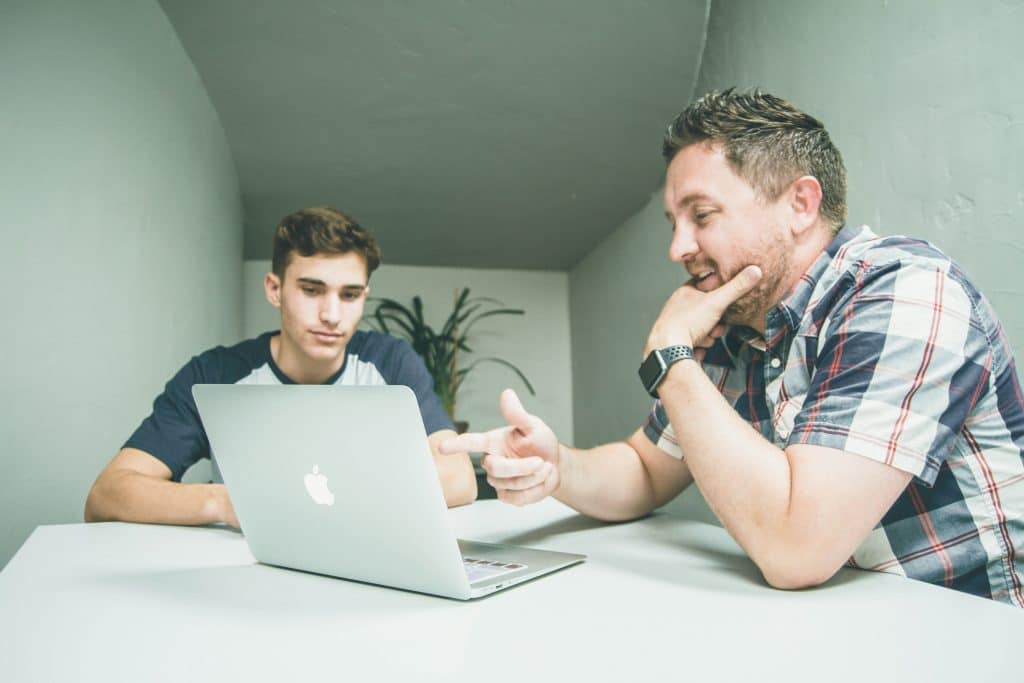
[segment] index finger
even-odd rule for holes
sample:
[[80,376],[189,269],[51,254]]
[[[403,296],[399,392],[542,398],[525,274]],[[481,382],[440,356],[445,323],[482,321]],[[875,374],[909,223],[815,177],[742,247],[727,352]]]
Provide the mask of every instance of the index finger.
[[501,428],[482,433],[466,433],[444,440],[439,446],[440,453],[449,455],[461,452],[500,453],[504,450],[501,446],[504,429]]

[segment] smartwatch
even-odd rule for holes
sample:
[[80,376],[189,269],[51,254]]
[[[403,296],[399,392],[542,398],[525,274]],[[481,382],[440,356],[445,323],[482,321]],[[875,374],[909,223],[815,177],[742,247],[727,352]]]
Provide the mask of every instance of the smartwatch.
[[675,345],[651,351],[638,370],[639,377],[646,391],[655,399],[659,398],[657,392],[657,388],[667,373],[669,367],[676,362],[687,359],[694,359],[694,353],[692,347],[683,345]]

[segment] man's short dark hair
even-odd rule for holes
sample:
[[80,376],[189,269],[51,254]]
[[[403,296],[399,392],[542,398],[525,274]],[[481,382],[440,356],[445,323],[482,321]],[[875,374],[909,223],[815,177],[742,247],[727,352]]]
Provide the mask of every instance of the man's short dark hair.
[[356,253],[362,255],[366,263],[368,277],[379,267],[381,260],[381,251],[375,239],[353,219],[334,207],[316,207],[299,210],[284,217],[276,229],[273,240],[272,270],[279,278],[283,278],[293,252],[305,257],[321,254],[337,254]]
[[756,89],[743,93],[731,88],[721,92],[710,92],[681,112],[669,126],[663,142],[663,156],[668,164],[682,148],[706,142],[721,147],[730,166],[767,201],[775,201],[799,176],[810,175],[817,179],[822,188],[821,217],[837,231],[846,221],[846,170],[841,156],[821,122],[782,99]]

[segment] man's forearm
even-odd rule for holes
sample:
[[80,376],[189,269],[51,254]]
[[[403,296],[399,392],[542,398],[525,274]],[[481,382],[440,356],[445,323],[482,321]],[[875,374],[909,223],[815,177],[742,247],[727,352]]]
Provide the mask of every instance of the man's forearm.
[[650,513],[657,505],[655,491],[649,474],[635,450],[626,442],[617,442],[586,450],[580,450],[560,445],[559,485],[553,494],[555,498],[586,515],[608,521],[620,521],[637,518]]
[[696,362],[676,363],[658,391],[688,466],[709,505],[729,532],[760,566],[762,558],[772,556],[779,543],[787,543],[789,531],[786,524],[791,488],[791,471],[786,453],[766,440],[735,412],[720,394]]
[[435,454],[434,458],[447,507],[453,507],[467,504],[473,502],[477,496],[477,487],[475,471],[468,455],[464,454],[452,456]]
[[225,487],[220,484],[183,484],[150,476],[129,470],[123,470],[104,473],[91,490],[85,506],[85,520],[90,522],[107,521],[126,521],[162,524],[199,525],[226,522],[236,524],[233,520],[233,512]]
[[453,430],[439,430],[429,435],[428,440],[447,506],[452,507],[463,505],[473,502],[477,496],[477,487],[475,470],[467,452],[462,452],[447,454],[441,453],[440,448],[441,443],[448,439],[457,436]]

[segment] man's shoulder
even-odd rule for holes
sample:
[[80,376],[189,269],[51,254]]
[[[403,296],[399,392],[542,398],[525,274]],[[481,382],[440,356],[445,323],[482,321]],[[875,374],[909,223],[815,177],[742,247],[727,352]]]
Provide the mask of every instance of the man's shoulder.
[[922,314],[921,321],[926,328],[938,317],[953,322],[964,335],[975,334],[985,338],[976,340],[983,347],[997,342],[1000,337],[1000,324],[994,311],[976,284],[959,264],[930,241],[900,235],[876,236],[866,227],[854,238],[849,240],[836,252],[816,287],[808,320],[819,321],[842,310],[846,316],[858,302],[901,308],[903,321],[890,320],[895,314],[863,316],[860,321],[866,325],[872,321],[903,328],[910,318],[906,313]]
[[277,331],[271,331],[229,346],[219,345],[208,349],[194,356],[191,362],[200,381],[208,383],[234,383],[247,376],[254,370],[266,364],[270,356],[270,339]]
[[372,330],[357,330],[348,345],[349,362],[354,359],[360,364],[369,364],[376,368],[388,383],[404,383],[410,376],[417,377],[424,363],[407,340]]
[[817,299],[841,297],[841,291],[862,291],[867,287],[893,288],[897,283],[910,286],[926,286],[935,279],[914,276],[938,273],[944,281],[953,283],[963,294],[972,307],[978,304],[983,298],[975,284],[960,265],[937,246],[926,240],[902,235],[878,236],[865,226],[851,239],[842,244],[832,255],[831,260],[817,284]]
[[843,245],[832,258],[832,269],[839,272],[874,270],[895,267],[924,267],[946,271],[959,270],[953,260],[935,245],[926,240],[902,235],[878,236],[865,227],[858,235]]
[[361,360],[370,361],[374,358],[384,358],[408,352],[412,352],[412,348],[407,341],[391,335],[372,330],[357,330],[348,345],[348,353],[359,356]]

